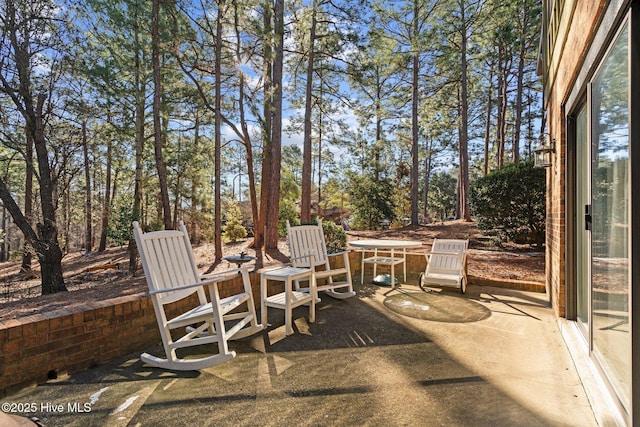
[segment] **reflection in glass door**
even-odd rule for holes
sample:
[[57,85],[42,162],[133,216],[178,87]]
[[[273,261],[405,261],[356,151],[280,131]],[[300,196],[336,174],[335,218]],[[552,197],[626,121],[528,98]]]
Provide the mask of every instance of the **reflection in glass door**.
[[592,210],[591,257],[592,285],[591,299],[593,352],[623,406],[630,410],[631,349],[629,296],[630,292],[629,247],[630,226],[629,217],[629,55],[629,30],[627,22],[621,30],[602,63],[591,84],[591,184]]

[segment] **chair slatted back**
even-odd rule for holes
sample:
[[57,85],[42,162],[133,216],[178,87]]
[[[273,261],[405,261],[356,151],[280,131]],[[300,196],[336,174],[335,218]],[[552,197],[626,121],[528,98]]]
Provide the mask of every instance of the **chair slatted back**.
[[427,267],[427,273],[438,274],[448,274],[455,273],[457,274],[462,272],[465,254],[468,246],[468,240],[440,239],[434,239],[429,260]]
[[[199,275],[185,226],[181,224],[179,230],[168,230],[143,233],[137,222],[134,222],[134,234],[148,285],[150,291],[164,290],[195,283],[199,281]],[[182,299],[197,291],[202,292],[201,287],[158,294],[161,304],[167,304]]]
[[329,263],[321,220],[318,220],[318,225],[304,225],[292,227],[287,220],[287,239],[288,243],[293,265],[302,268],[307,268],[311,267],[311,259],[307,255],[313,255],[313,267],[323,265],[329,270]]
[[462,253],[466,251],[468,246],[468,240],[448,239],[434,239],[434,242],[432,246],[432,251],[439,252]]

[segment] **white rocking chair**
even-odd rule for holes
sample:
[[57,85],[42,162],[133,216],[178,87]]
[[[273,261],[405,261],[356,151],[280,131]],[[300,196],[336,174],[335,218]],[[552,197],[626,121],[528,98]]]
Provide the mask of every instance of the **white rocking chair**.
[[[228,349],[227,340],[237,339],[251,335],[263,329],[262,325],[258,323],[248,273],[248,267],[201,275],[198,271],[188,235],[184,225],[181,221],[179,230],[171,230],[143,233],[138,223],[133,221],[133,231],[149,289],[162,339],[166,358],[160,358],[144,352],[141,356],[141,361],[157,367],[174,370],[198,370],[216,365],[235,357],[235,352]],[[217,283],[230,273],[236,274],[241,273],[244,289],[243,293],[220,299]],[[195,358],[182,358],[177,355],[177,350],[217,342],[218,346],[218,354]],[[170,319],[165,306],[194,294],[197,293],[198,301],[196,306]],[[172,336],[172,331],[185,327],[185,334],[176,340]],[[211,302],[207,301],[204,287],[208,287]],[[244,305],[246,311],[234,310]]]
[[[326,245],[321,220],[318,220],[318,225],[304,225],[292,227],[287,220],[287,239],[293,267],[314,269],[318,292],[323,291],[330,296],[339,299],[344,299],[355,296],[352,280],[348,255],[347,251],[331,254],[327,253]],[[331,268],[329,260],[332,257],[342,257],[342,267]]]
[[468,240],[448,239],[434,239],[431,252],[425,255],[427,262],[426,270],[419,275],[419,286],[425,291],[428,284],[434,285],[458,287],[464,295],[467,283],[466,258],[468,246]]

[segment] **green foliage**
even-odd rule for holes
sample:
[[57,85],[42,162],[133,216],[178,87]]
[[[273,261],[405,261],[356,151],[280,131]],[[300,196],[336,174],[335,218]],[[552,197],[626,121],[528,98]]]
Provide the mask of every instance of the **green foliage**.
[[477,221],[479,228],[501,239],[505,238],[517,243],[527,243],[541,247],[545,242],[545,170],[534,168],[532,162],[523,162],[508,165],[477,180],[471,188],[470,195],[470,208]]
[[456,203],[456,193],[457,179],[450,174],[446,173],[435,173],[430,180],[428,199],[429,213],[432,218],[437,218],[443,221],[454,214]]
[[225,224],[223,228],[223,234],[222,236],[224,240],[234,242],[238,239],[245,238],[247,235],[247,230],[242,224],[242,216],[240,208],[234,197],[227,203],[225,217]]
[[352,223],[354,228],[376,229],[380,228],[380,222],[385,219],[392,221],[395,219],[395,206],[393,198],[394,190],[393,185],[389,179],[383,178],[376,181],[372,175],[350,175],[350,187],[349,191],[351,203],[353,208]]
[[133,222],[132,196],[121,197],[117,200],[113,209],[107,233],[107,237],[114,243],[119,246],[126,244],[132,237],[132,220]]
[[296,182],[294,175],[291,170],[283,169],[282,172],[280,188],[279,214],[278,223],[278,232],[280,236],[286,236],[286,222],[288,219],[291,225],[297,225],[299,216],[298,209],[298,202],[301,192],[300,188]]
[[346,250],[347,241],[347,237],[345,232],[342,227],[338,225],[331,221],[323,221],[322,226],[324,234],[327,251],[330,254]]
[[292,200],[285,199],[281,199],[279,205],[278,232],[279,236],[285,236],[287,232],[286,225],[286,221],[288,220],[292,226],[299,225],[299,215],[296,202]]

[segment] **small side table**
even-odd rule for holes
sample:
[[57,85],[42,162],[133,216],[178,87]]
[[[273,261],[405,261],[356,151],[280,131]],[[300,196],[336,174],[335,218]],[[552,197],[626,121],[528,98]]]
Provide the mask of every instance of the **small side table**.
[[[285,310],[285,321],[286,335],[293,333],[292,322],[292,311],[294,308],[304,304],[309,304],[309,323],[315,322],[315,306],[317,289],[314,271],[307,268],[300,268],[287,266],[265,271],[261,273],[261,322],[266,328],[267,322],[267,308],[270,307]],[[268,296],[267,287],[269,280],[284,282],[285,286],[284,292]],[[309,280],[309,291],[305,292],[293,289],[293,283],[302,280]]]

